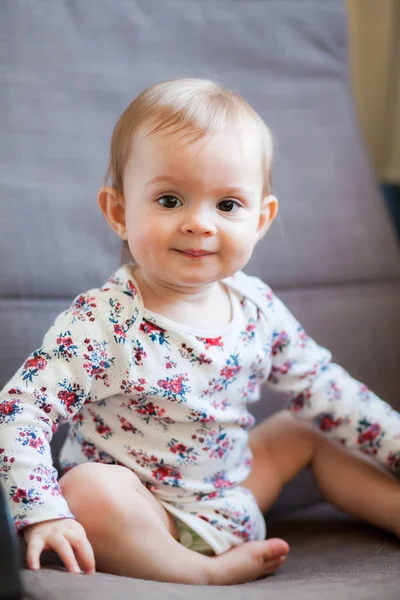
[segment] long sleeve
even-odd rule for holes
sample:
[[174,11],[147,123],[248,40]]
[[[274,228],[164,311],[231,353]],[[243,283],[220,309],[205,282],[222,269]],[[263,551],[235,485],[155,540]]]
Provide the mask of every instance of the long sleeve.
[[272,364],[268,384],[272,389],[288,394],[288,408],[299,418],[313,422],[321,431],[340,440],[350,448],[356,448],[374,457],[382,464],[394,472],[400,468],[400,414],[379,398],[363,384],[350,376],[343,368],[331,361],[332,357],[329,351],[316,344],[304,331],[302,327],[281,301],[263,283],[262,290],[268,304],[268,310],[273,325],[272,340],[270,351]]
[[52,464],[50,441],[59,424],[72,418],[80,409],[84,403],[97,402],[113,394],[120,384],[120,373],[126,371],[131,358],[127,335],[132,333],[138,310],[128,293],[115,289],[104,288],[80,295],[68,310],[59,315],[45,337],[42,346],[31,354],[0,394],[0,481],[5,487],[16,528],[19,529],[29,524],[62,517],[73,517],[57,483],[57,473]]

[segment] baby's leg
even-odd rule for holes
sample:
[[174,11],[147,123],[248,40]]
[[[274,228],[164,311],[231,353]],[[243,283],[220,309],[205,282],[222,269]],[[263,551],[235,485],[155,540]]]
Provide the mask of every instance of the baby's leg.
[[254,494],[262,512],[266,512],[278,497],[284,485],[291,481],[297,473],[307,466],[311,467],[322,495],[329,501],[343,511],[400,536],[400,483],[389,473],[369,458],[356,451],[350,451],[338,442],[332,440],[309,425],[296,419],[289,412],[285,411],[276,414],[258,425],[251,432],[249,441],[254,460],[252,472],[242,485],[249,488]]
[[283,561],[288,551],[288,545],[282,540],[276,539],[246,543],[219,556],[209,557],[187,549],[177,541],[177,530],[173,519],[144,486],[133,472],[124,467],[94,463],[87,463],[74,468],[61,478],[60,485],[70,507],[78,521],[83,525],[94,550],[97,570],[124,576],[161,581],[200,584],[225,585],[250,581],[272,573]]

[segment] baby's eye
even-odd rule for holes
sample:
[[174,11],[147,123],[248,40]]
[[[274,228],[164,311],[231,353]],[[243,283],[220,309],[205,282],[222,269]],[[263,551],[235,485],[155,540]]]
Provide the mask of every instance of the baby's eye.
[[225,200],[221,201],[218,205],[219,210],[223,212],[237,212],[237,211],[240,207],[238,203],[233,200],[228,199],[230,200]]
[[179,202],[179,206],[182,206],[182,202],[177,198],[175,196],[169,195],[164,195],[158,199],[158,201],[163,207],[168,208],[176,208],[178,205]]

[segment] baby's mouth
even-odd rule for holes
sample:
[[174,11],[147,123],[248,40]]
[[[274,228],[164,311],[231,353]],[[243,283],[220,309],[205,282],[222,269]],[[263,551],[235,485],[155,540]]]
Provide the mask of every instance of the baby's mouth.
[[186,256],[197,258],[209,256],[213,254],[215,253],[213,252],[204,250],[200,250],[190,249],[184,250],[176,249],[176,251]]

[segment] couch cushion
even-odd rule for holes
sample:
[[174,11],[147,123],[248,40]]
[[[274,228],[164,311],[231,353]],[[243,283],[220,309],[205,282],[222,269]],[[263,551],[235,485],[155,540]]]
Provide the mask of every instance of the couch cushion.
[[24,571],[24,584],[27,591],[26,600],[107,600],[111,597],[115,600],[125,600],[129,598],[152,600],[187,600],[189,594],[191,600],[202,599],[206,593],[208,600],[263,600],[270,597],[282,600],[335,600],[339,597],[343,600],[397,600],[399,596],[398,586],[400,563],[400,542],[392,536],[346,516],[327,505],[323,504],[309,509],[295,512],[269,525],[269,537],[281,537],[287,540],[291,548],[288,559],[278,572],[271,577],[244,585],[221,587],[206,587],[152,582],[97,573],[93,576],[75,575],[69,574],[55,563],[54,557],[49,556],[47,564],[51,567],[37,572]]
[[340,281],[400,278],[400,262],[394,240],[358,131],[348,83],[345,13],[341,2],[321,0],[279,2],[275,0],[180,0],[143,2],[131,0],[100,1],[93,5],[75,0],[20,2],[3,0],[0,24],[1,51],[0,78],[3,83],[0,98],[0,181],[2,201],[0,216],[0,294],[11,296],[71,296],[95,284],[99,285],[118,263],[118,240],[105,224],[96,206],[96,191],[102,183],[108,155],[109,138],[117,116],[139,91],[158,80],[184,76],[215,77],[242,93],[271,125],[277,143],[273,185],[281,203],[281,216],[258,249],[252,268],[275,286],[318,285]]

